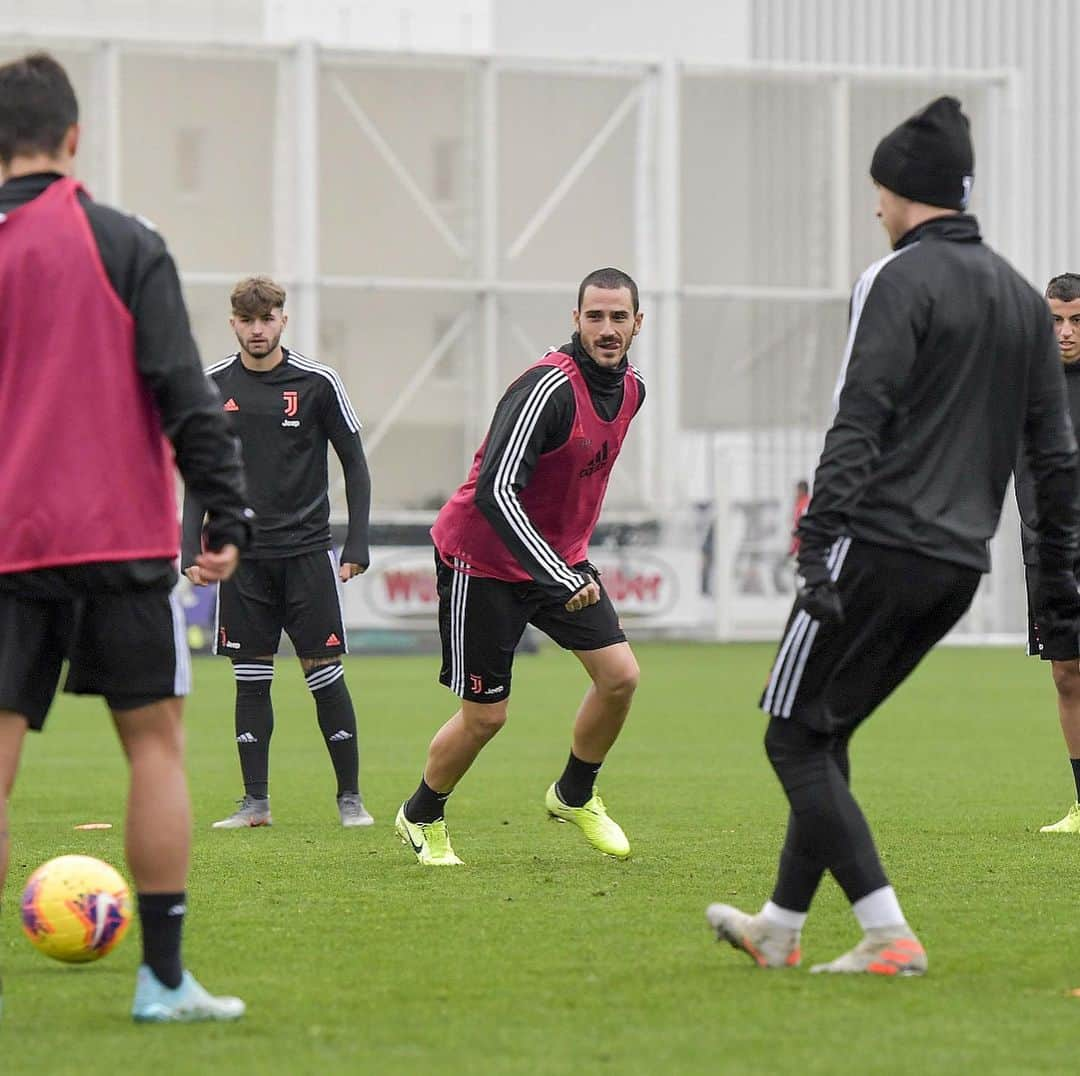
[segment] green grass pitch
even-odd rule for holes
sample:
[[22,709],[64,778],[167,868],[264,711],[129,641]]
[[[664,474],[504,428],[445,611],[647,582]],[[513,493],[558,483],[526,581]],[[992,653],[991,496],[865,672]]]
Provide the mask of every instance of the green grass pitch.
[[[644,675],[631,719],[602,776],[603,796],[632,839],[634,858],[622,864],[594,854],[575,829],[546,821],[541,797],[566,758],[570,721],[586,679],[572,658],[554,650],[519,659],[510,721],[450,801],[451,829],[463,870],[423,870],[392,835],[393,813],[417,781],[429,736],[453,708],[453,698],[433,681],[433,658],[349,659],[348,679],[361,721],[363,792],[378,822],[372,830],[343,831],[337,824],[330,767],[296,661],[281,661],[274,691],[277,724],[272,761],[273,829],[211,832],[240,792],[231,727],[232,685],[226,662],[202,660],[188,711],[189,759],[196,823],[186,951],[189,964],[211,989],[243,995],[250,1014],[232,1026],[134,1027],[127,1016],[139,947],[137,931],[101,964],[71,969],[39,957],[20,934],[16,900],[28,871],[54,854],[96,854],[122,867],[123,763],[98,701],[63,699],[46,734],[29,742],[13,803],[13,855],[0,932],[5,1011],[0,1027],[0,1072],[53,1074],[356,1073],[522,1074],[871,1073],[1058,1073],[1072,1069],[1080,988],[1079,838],[1035,833],[1069,806],[1071,786],[1046,667],[1008,650],[938,650],[857,737],[852,748],[854,781],[909,919],[927,945],[932,970],[925,980],[824,980],[803,970],[764,973],[707,934],[702,909],[716,898],[755,910],[769,894],[786,811],[760,745],[764,723],[753,707],[772,649],[654,644],[637,648]],[[857,939],[856,925],[833,882],[825,881],[804,934],[805,964],[837,956]],[[76,822],[113,821],[111,832],[74,832]]]

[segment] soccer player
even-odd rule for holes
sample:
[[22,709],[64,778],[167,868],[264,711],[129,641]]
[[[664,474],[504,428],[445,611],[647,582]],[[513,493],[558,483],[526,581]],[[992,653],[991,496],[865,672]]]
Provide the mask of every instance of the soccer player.
[[0,296],[0,402],[4,415],[4,450],[0,455],[0,889],[9,859],[7,809],[26,729],[41,731],[67,659],[66,691],[104,696],[131,768],[125,850],[135,885],[144,945],[132,1012],[137,1021],[233,1019],[244,1013],[243,1001],[210,996],[182,966],[181,939],[190,848],[190,807],[183,765],[182,698],[189,691],[190,671],[182,613],[173,592],[178,544],[173,459],[208,511],[206,550],[197,561],[204,578],[219,580],[231,575],[250,534],[239,451],[220,411],[221,402],[203,375],[173,262],[160,236],[146,223],[95,203],[72,174],[80,137],[77,101],[64,69],[48,54],[36,53],[0,67]]
[[626,718],[638,680],[638,666],[596,569],[588,561],[588,548],[611,472],[633,418],[644,401],[644,384],[626,354],[641,324],[636,283],[622,271],[608,267],[590,273],[580,285],[572,340],[527,369],[504,393],[467,479],[440,512],[433,528],[443,657],[440,681],[461,698],[461,708],[442,726],[431,743],[421,783],[397,814],[395,829],[424,865],[457,865],[444,818],[444,803],[479,753],[506,721],[514,652],[529,622],[576,655],[593,681],[576,716],[570,755],[562,776],[547,790],[545,806],[552,817],[578,825],[589,843],[608,855],[624,859],[631,852],[625,833],[609,816],[594,786],[597,775]]
[[1080,629],[1080,600],[1073,574],[1078,531],[1077,446],[1068,417],[1062,368],[1046,303],[1002,258],[982,243],[976,219],[965,212],[975,160],[967,120],[955,98],[941,97],[888,133],[874,151],[870,172],[878,188],[878,212],[894,251],[864,272],[853,291],[848,338],[837,388],[836,408],[812,486],[812,499],[798,529],[801,587],[760,704],[770,717],[764,745],[791,807],[773,896],[756,916],[716,903],[706,913],[719,938],[748,953],[760,967],[790,967],[800,963],[800,932],[823,873],[832,871],[865,934],[853,950],[812,971],[917,976],[927,969],[926,953],[907,922],[877,854],[868,824],[850,791],[850,737],[964,614],[989,563],[988,550],[1023,435],[1034,481],[1038,521],[1038,576],[1034,605],[1045,637],[1072,636]]
[[[1016,495],[1022,518],[1022,537],[1028,597],[1029,654],[1050,662],[1053,681],[1056,689],[1059,718],[1070,760],[1076,791],[1076,801],[1060,821],[1041,827],[1040,832],[1065,833],[1080,833],[1080,659],[1080,639],[1069,635],[1043,640],[1035,619],[1034,597],[1038,582],[1038,543],[1034,529],[1037,518],[1034,480],[1022,454],[1016,470]],[[1080,425],[1080,274],[1065,273],[1054,278],[1048,284],[1046,292],[1065,376],[1071,420],[1075,431]]]
[[[272,824],[268,787],[269,751],[274,719],[271,697],[274,661],[283,628],[290,636],[315,702],[318,723],[336,775],[338,812],[343,827],[369,826],[374,822],[360,796],[356,718],[340,658],[347,650],[338,586],[364,572],[369,564],[368,535],[370,480],[360,435],[361,426],[339,375],[332,369],[283,346],[286,291],[267,276],[242,279],[231,292],[231,322],[240,350],[207,370],[221,395],[224,410],[241,442],[250,495],[256,514],[252,544],[234,576],[219,587],[215,652],[232,660],[236,684],[235,731],[245,792],[237,811],[213,826],[228,829]],[[329,524],[328,443],[333,445],[343,467],[349,520],[346,541],[338,564],[333,551]],[[204,508],[195,490],[185,495],[182,566],[195,586],[210,582],[198,562]]]

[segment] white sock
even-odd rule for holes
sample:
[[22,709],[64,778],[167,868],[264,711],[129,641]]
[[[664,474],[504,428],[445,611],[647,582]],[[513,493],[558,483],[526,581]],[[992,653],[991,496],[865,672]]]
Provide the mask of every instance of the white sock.
[[778,906],[770,900],[765,903],[760,913],[764,918],[777,925],[791,930],[800,931],[806,920],[808,913],[795,911]]
[[852,910],[863,930],[895,926],[905,926],[906,922],[893,886],[887,885],[869,894],[853,903]]

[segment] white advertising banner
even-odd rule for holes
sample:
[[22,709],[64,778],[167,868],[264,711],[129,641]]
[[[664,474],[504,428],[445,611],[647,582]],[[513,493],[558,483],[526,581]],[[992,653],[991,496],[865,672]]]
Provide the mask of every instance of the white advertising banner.
[[[600,549],[592,552],[592,560],[601,573],[602,581],[621,617],[629,624],[652,628],[674,628],[698,626],[709,616],[707,600],[701,592],[702,556],[693,550],[625,547],[617,549]],[[366,574],[343,588],[346,627],[353,630],[374,629],[435,630],[438,604],[432,547],[384,546],[371,548],[372,562]]]

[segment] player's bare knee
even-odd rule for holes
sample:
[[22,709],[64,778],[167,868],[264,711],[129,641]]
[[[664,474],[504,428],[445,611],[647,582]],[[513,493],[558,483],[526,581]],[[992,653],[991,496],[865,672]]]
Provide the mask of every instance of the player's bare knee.
[[116,728],[124,750],[131,764],[135,765],[144,759],[157,761],[163,758],[173,758],[182,765],[184,746],[184,731],[182,719],[182,700],[178,698],[168,698],[130,710],[114,710],[113,715]]
[[1072,702],[1080,702],[1080,661],[1067,662],[1063,661],[1054,661],[1052,665],[1052,676],[1059,697]]
[[184,736],[182,726],[161,723],[152,729],[136,734],[121,737],[124,751],[133,770],[138,770],[142,767],[150,767],[156,770],[163,764],[173,764],[182,769],[184,752]]
[[597,691],[614,701],[629,702],[632,698],[637,688],[640,677],[640,669],[635,659],[631,657],[626,661],[622,662],[619,666],[600,676],[594,681]]
[[465,702],[462,708],[462,717],[468,731],[477,738],[485,742],[494,737],[506,722],[508,713],[507,703],[481,704],[472,704]]

